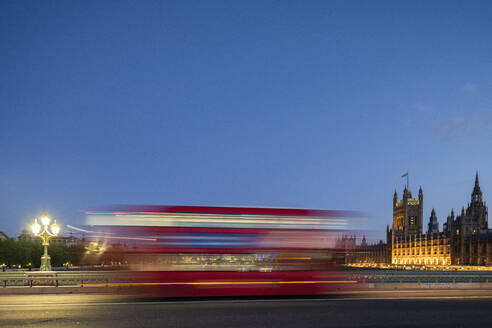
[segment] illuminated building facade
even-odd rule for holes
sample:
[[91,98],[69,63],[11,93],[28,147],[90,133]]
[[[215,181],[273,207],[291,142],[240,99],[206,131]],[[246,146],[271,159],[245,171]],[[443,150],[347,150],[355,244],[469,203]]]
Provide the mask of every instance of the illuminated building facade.
[[420,186],[418,199],[413,199],[410,191],[405,187],[402,200],[398,202],[398,196],[396,190],[393,199],[393,225],[391,231],[391,264],[398,264],[427,265],[451,265],[450,248],[450,240],[447,235],[438,232],[437,217],[433,208],[429,222],[427,234],[422,234],[423,226],[423,192]]
[[391,259],[391,264],[433,265],[451,265],[451,250],[450,239],[445,235],[441,233],[427,233],[424,235],[420,234],[404,236],[405,237],[396,236],[393,240]]
[[393,198],[393,221],[392,230],[395,235],[401,237],[408,237],[412,235],[422,234],[423,218],[423,192],[420,186],[418,199],[413,199],[410,191],[405,187],[402,200],[398,202],[398,197],[396,189]]
[[453,210],[444,225],[444,233],[450,239],[452,264],[461,265],[492,265],[492,230],[488,230],[488,208],[483,200],[483,196],[479,185],[478,172],[475,181],[475,185],[471,197],[471,201],[468,205],[467,209],[462,208],[460,215],[455,218]]
[[440,233],[436,212],[432,210],[426,233],[423,233],[423,192],[421,187],[419,191],[418,198],[414,199],[406,186],[400,201],[396,190],[393,197],[393,221],[392,228],[387,227],[387,239],[386,244],[381,243],[374,245],[363,245],[357,246],[355,251],[349,255],[347,262],[352,263],[389,263],[399,265],[492,265],[492,230],[488,230],[488,209],[483,199],[477,171],[474,188],[471,195],[471,201],[466,209],[462,207],[461,214],[455,217],[453,209],[447,219]]

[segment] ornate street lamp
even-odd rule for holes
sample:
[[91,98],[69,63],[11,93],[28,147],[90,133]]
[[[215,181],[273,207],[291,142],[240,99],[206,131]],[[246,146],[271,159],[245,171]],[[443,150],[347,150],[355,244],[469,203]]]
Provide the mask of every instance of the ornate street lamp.
[[34,235],[42,239],[42,244],[44,247],[44,253],[41,257],[41,262],[40,271],[51,271],[50,257],[48,253],[49,240],[54,237],[58,235],[60,231],[60,228],[54,219],[54,223],[50,225],[51,218],[45,213],[40,219],[42,226],[38,223],[38,219],[35,219],[34,223],[31,228]]

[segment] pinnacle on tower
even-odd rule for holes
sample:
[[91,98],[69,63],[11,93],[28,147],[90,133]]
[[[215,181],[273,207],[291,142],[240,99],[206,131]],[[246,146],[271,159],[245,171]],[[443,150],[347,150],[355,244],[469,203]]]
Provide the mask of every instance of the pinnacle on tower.
[[472,203],[480,203],[482,200],[482,193],[479,185],[478,170],[476,172],[476,176],[474,188],[472,194]]
[[481,192],[479,184],[478,169],[476,172],[476,176],[474,189],[474,193],[478,191],[479,192]]
[[439,227],[437,218],[434,207],[431,212],[431,215],[429,219],[428,229],[428,233],[438,233],[439,231]]
[[412,196],[411,191],[409,190],[407,185],[406,184],[403,192],[403,198],[411,198]]

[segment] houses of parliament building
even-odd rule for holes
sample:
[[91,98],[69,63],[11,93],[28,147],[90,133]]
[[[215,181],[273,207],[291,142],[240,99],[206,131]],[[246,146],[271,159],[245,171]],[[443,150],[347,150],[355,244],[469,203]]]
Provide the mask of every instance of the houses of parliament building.
[[405,187],[400,201],[396,190],[393,196],[393,222],[391,228],[387,225],[386,234],[386,243],[381,242],[375,245],[367,245],[364,238],[360,245],[355,245],[355,238],[344,238],[337,241],[338,245],[345,249],[346,263],[382,263],[402,265],[492,265],[492,230],[488,230],[488,210],[481,191],[477,172],[475,183],[471,196],[471,201],[465,210],[464,206],[457,216],[452,209],[440,232],[436,214],[433,208],[428,222],[424,227],[423,220],[423,191],[420,187],[417,198],[413,198],[411,192]]

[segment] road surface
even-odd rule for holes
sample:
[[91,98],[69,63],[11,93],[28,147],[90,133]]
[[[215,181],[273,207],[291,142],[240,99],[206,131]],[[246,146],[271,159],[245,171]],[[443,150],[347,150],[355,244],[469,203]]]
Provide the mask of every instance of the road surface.
[[0,296],[0,327],[102,327],[106,328],[129,327],[264,327],[272,328],[305,327],[483,327],[489,327],[492,322],[492,295],[486,291],[420,291],[418,292],[381,292],[350,294],[343,296],[330,296],[323,298],[283,298],[180,300],[142,300],[126,297],[95,295],[10,295]]

